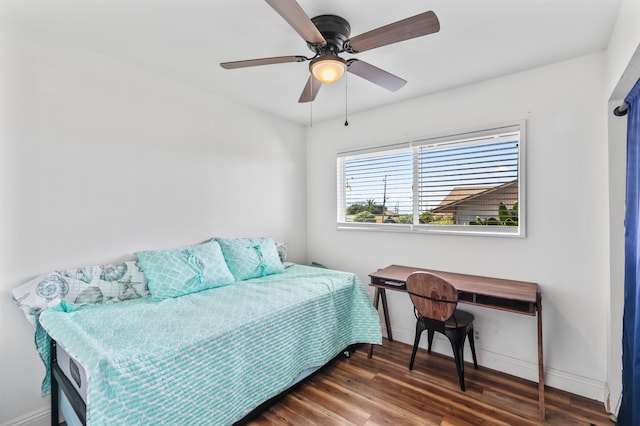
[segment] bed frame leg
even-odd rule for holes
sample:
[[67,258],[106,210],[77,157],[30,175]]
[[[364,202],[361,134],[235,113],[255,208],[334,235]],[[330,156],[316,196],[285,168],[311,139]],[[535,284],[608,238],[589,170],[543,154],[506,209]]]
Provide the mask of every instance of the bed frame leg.
[[59,397],[59,387],[57,382],[53,374],[53,368],[57,361],[56,356],[56,343],[54,339],[51,339],[50,344],[50,370],[51,392],[50,396],[51,398],[51,426],[59,426],[59,409],[58,405]]
[[356,347],[358,347],[354,344],[350,345],[342,352],[342,353],[345,358],[350,358],[353,353],[356,352]]

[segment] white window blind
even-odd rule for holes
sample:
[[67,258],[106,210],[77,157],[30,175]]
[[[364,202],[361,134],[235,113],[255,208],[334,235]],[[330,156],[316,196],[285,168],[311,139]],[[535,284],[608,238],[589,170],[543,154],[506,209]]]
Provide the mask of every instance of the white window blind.
[[464,225],[493,225],[518,226],[518,154],[519,134],[515,132],[487,138],[481,138],[470,141],[449,143],[438,145],[423,145],[418,148],[418,170],[419,212],[431,212],[431,217],[427,218],[428,214],[423,215],[422,223],[434,223]]
[[344,159],[344,203],[346,209],[344,213],[346,222],[372,223],[412,223],[413,210],[412,171],[413,154],[409,148],[371,154],[350,156]]
[[524,123],[516,125],[416,141],[401,147],[387,147],[338,154],[338,228],[344,228],[492,234],[524,236],[524,183],[523,163]]

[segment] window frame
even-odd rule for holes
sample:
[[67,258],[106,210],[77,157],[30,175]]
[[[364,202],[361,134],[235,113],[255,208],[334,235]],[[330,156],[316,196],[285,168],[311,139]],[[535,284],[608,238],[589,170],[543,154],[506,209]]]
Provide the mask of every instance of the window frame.
[[[513,122],[485,127],[479,130],[478,129],[420,138],[405,142],[346,151],[338,152],[336,156],[337,176],[337,208],[336,229],[341,230],[374,231],[379,232],[410,232],[426,234],[470,235],[526,238],[526,232],[526,136],[526,120],[522,120]],[[419,209],[418,161],[417,154],[421,147],[433,147],[447,144],[472,145],[478,140],[491,140],[500,135],[512,134],[519,132],[518,139],[517,178],[518,182],[518,226],[468,225],[462,225],[420,224],[418,220],[420,214]],[[412,152],[412,157],[413,224],[346,222],[346,180],[345,161],[351,158],[390,154],[394,152]]]

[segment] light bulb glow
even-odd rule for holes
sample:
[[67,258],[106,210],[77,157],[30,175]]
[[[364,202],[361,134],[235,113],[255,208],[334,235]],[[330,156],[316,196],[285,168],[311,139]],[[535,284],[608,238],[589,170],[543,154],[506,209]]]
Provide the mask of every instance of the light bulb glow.
[[346,70],[347,66],[345,62],[336,56],[331,56],[327,58],[322,57],[311,63],[310,67],[312,73],[316,79],[323,83],[332,83],[340,79]]

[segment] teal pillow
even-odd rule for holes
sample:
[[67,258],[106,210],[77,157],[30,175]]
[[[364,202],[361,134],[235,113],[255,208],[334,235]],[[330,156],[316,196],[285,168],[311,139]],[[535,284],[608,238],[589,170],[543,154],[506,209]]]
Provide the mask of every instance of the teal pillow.
[[232,239],[216,238],[220,245],[229,269],[237,281],[239,281],[273,274],[282,273],[284,269],[277,250],[274,240],[270,237],[263,237],[259,238],[238,238]]
[[172,298],[230,284],[235,281],[227,266],[219,244],[214,239],[209,242],[191,247],[139,252],[135,253],[138,263],[143,270],[148,282],[149,291],[154,299]]

